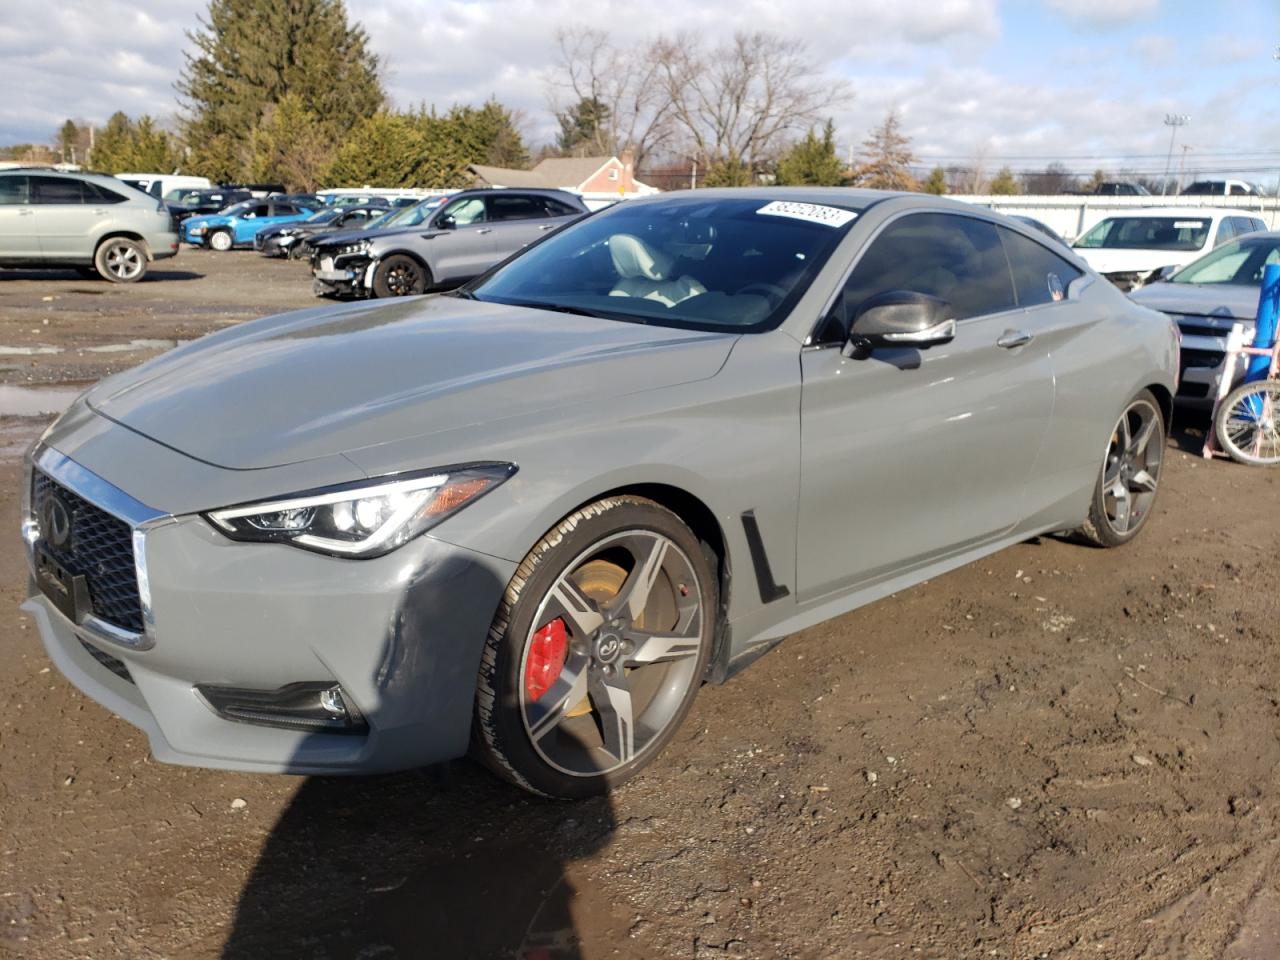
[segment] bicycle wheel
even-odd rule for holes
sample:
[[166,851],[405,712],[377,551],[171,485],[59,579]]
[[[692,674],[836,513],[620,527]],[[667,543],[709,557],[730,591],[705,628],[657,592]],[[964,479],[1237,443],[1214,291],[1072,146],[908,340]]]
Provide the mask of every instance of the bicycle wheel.
[[1250,465],[1274,465],[1280,462],[1280,423],[1276,420],[1280,412],[1280,380],[1262,380],[1244,384],[1232,391],[1222,402],[1215,419],[1215,430],[1219,445],[1233,460]]

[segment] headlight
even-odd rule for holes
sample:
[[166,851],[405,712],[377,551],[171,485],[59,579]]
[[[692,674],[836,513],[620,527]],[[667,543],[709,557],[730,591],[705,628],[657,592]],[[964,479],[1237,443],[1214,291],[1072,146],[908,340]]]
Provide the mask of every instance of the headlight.
[[337,253],[338,256],[365,253],[370,249],[370,242],[366,240],[358,242],[343,245],[338,248]]
[[195,236],[203,235],[206,231],[207,228],[203,226],[197,226],[193,227],[189,227],[188,232],[192,235],[197,235]]
[[285,497],[276,500],[221,509],[206,514],[206,518],[224,534],[234,540],[287,543],[304,549],[344,557],[371,558],[390,552],[498,486],[516,472],[516,465],[505,463],[478,463],[369,481],[363,481]]

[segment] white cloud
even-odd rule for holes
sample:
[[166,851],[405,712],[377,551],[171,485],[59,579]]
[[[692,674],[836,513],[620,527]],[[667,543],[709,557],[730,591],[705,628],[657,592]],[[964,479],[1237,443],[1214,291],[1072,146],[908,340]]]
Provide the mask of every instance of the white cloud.
[[1072,19],[1098,25],[1111,25],[1130,22],[1156,14],[1161,0],[1045,0],[1047,6]]

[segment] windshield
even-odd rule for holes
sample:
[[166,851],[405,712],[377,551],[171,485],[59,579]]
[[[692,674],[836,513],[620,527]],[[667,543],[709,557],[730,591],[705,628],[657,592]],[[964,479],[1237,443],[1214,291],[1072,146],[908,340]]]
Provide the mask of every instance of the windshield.
[[1188,265],[1170,278],[1170,282],[1184,284],[1232,284],[1260,286],[1264,267],[1270,264],[1280,263],[1280,237],[1272,235],[1247,238],[1230,242]]
[[306,218],[303,222],[314,224],[321,224],[329,222],[333,220],[340,215],[341,211],[337,209],[323,209]]
[[1121,249],[1191,251],[1202,249],[1208,237],[1212,220],[1201,217],[1146,216],[1109,217],[1092,228],[1076,241],[1074,247],[1086,249]]
[[192,195],[198,193],[198,188],[189,188],[174,188],[164,195],[163,200],[174,202],[179,202]]
[[420,224],[427,219],[437,204],[436,199],[428,199],[413,206],[394,209],[367,224],[366,229],[377,227],[412,227]]
[[696,329],[750,331],[773,328],[800,297],[857,216],[856,209],[790,201],[722,197],[703,200],[683,197],[649,202],[621,203],[556,233],[474,286],[470,294],[481,300],[604,316],[615,319]]
[[219,211],[219,215],[230,216],[234,216],[250,209],[255,205],[255,201],[243,201],[227,207]]

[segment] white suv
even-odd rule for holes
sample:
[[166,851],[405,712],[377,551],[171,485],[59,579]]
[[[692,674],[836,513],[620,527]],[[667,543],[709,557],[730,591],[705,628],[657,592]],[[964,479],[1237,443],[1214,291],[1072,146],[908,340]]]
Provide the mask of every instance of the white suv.
[[110,176],[27,168],[0,171],[0,267],[47,268],[75,267],[85,271],[93,270],[106,280],[123,283],[137,281],[145,274],[149,261],[175,256],[179,243],[166,205]]

